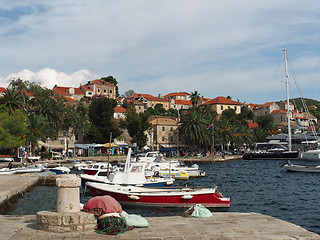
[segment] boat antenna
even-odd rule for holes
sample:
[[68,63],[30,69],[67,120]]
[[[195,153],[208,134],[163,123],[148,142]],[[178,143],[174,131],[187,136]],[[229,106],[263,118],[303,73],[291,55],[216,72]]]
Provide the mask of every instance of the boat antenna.
[[289,78],[287,66],[287,49],[283,49],[284,53],[285,69],[286,88],[287,102],[287,114],[288,132],[288,149],[290,153],[292,150],[291,133],[290,115],[289,102]]

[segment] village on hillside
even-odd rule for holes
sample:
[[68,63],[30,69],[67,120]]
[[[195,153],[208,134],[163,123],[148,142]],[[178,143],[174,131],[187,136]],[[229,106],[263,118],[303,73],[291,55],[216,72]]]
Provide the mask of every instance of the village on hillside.
[[[169,93],[163,96],[155,96],[145,93],[134,93],[130,96],[126,97],[117,97],[116,90],[116,85],[110,83],[103,79],[97,79],[89,82],[77,88],[73,87],[59,86],[55,85],[52,90],[55,94],[64,97],[68,102],[73,103],[85,99],[89,102],[98,96],[102,96],[117,100],[117,105],[114,109],[114,119],[125,119],[127,109],[123,107],[124,103],[133,107],[137,113],[141,113],[160,104],[165,110],[174,109],[180,111],[193,107],[192,94],[185,92],[175,92]],[[228,97],[219,96],[212,99],[201,97],[197,100],[197,106],[208,105],[220,116],[224,110],[233,109],[236,114],[240,114],[242,106],[246,106],[252,111],[254,116],[269,114],[273,115],[276,125],[286,125],[287,106],[285,101],[273,102],[267,102],[261,105],[250,103],[243,103],[239,101],[235,101]],[[152,131],[147,131],[147,143],[146,148],[158,150],[162,148],[177,148],[179,144],[176,130],[180,121],[178,113],[178,117],[168,116],[153,116],[148,119],[152,126]],[[83,149],[89,150],[91,145],[86,145],[83,141],[83,136],[79,136],[74,134],[68,134],[68,149],[74,149],[79,148],[79,152],[83,152]],[[299,111],[290,102],[290,118],[299,120],[299,124],[308,127],[309,122],[305,112]],[[50,140],[50,142],[40,142],[44,147],[48,147],[60,150],[65,148],[65,138],[62,134],[57,140]],[[135,143],[130,142],[130,138],[124,132],[124,139],[115,143],[122,146]],[[253,128],[258,127],[258,124],[252,121],[248,121],[249,128]],[[0,88],[0,97],[5,94],[6,88]],[[312,116],[313,120],[317,122],[316,118]]]

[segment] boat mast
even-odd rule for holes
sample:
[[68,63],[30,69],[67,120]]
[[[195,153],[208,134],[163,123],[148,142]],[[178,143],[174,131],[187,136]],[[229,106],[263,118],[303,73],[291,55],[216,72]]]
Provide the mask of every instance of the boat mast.
[[292,150],[291,132],[290,116],[289,101],[289,83],[288,79],[289,79],[287,67],[287,49],[283,49],[284,53],[285,69],[286,86],[287,104],[287,114],[288,132],[288,149],[290,153]]

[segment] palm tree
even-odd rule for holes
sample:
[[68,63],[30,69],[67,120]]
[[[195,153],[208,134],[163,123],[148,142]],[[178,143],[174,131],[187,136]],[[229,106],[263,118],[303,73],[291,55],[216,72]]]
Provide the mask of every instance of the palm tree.
[[[38,147],[38,140],[46,136],[47,127],[47,123],[45,118],[44,117],[40,115],[32,114],[27,119],[27,125],[28,131],[27,129],[26,139],[29,143],[35,147]],[[32,153],[34,150],[34,148],[32,148]]]
[[207,131],[208,121],[205,117],[203,113],[199,110],[193,109],[193,110],[186,112],[185,116],[182,118],[181,125],[178,126],[177,130],[179,135],[185,144],[193,151],[196,148],[194,147],[201,148],[205,147],[209,145],[211,140],[211,136],[209,131]]
[[200,92],[199,94],[196,90],[195,92],[191,92],[191,96],[190,96],[193,108],[195,108],[197,106],[200,99]]
[[20,91],[16,90],[15,86],[11,88],[7,88],[6,91],[1,100],[1,103],[6,105],[5,106],[7,107],[9,114],[10,115],[12,115],[15,110],[18,109],[24,110],[24,103],[23,98]]

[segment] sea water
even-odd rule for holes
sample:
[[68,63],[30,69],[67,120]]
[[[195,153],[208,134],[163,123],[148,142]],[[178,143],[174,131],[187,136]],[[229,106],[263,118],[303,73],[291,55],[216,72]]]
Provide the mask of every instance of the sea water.
[[[220,192],[226,197],[231,197],[231,208],[227,211],[234,212],[254,212],[269,215],[301,226],[310,231],[320,234],[320,189],[319,185],[320,177],[320,173],[310,173],[288,172],[280,166],[285,161],[273,160],[237,160],[228,162],[214,163],[208,163],[198,164],[202,170],[206,172],[206,176],[201,178],[191,178],[188,180],[182,180],[176,181],[176,185],[181,186],[212,186],[217,185]],[[7,214],[21,215],[34,214],[39,211],[48,210],[55,211],[56,207],[57,188],[50,186],[38,186],[31,191],[25,193],[23,198],[19,199],[17,203],[12,205]],[[186,209],[179,208],[144,207],[126,206],[122,208],[129,213],[141,215],[145,217],[151,216],[155,217],[168,216],[181,216]],[[88,193],[86,194],[81,194],[81,202],[86,203],[91,197]]]

